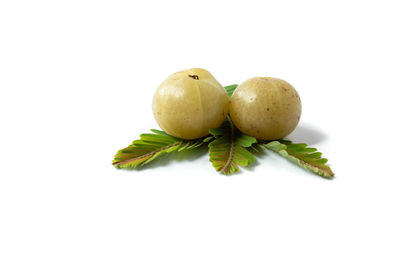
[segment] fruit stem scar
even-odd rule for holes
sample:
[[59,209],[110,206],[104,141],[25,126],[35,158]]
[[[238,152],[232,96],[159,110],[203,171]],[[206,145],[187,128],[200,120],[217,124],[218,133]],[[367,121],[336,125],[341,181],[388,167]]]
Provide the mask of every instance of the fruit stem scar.
[[189,75],[191,74],[187,75],[191,78],[196,79],[194,80],[199,80],[199,76],[197,75]]

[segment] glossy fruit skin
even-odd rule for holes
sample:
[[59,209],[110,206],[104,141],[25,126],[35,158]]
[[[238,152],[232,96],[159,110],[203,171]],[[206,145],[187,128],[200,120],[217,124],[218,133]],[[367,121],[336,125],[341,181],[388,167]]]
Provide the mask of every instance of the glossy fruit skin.
[[227,116],[229,107],[229,98],[224,88],[207,70],[199,68],[193,68],[172,74],[158,87],[153,98],[153,114],[158,124],[164,131],[173,136],[184,139],[196,139],[209,135],[209,128],[218,128]]
[[233,122],[239,130],[247,135],[263,140],[275,140],[283,138],[292,132],[296,127],[300,119],[301,113],[301,100],[296,90],[287,82],[281,79],[266,77],[257,77],[247,80],[239,85],[232,95],[230,103],[230,115]]

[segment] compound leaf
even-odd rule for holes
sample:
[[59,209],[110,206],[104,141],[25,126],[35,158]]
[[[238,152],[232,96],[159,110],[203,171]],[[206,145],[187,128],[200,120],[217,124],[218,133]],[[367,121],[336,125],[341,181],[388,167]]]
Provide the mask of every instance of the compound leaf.
[[218,171],[226,175],[234,173],[239,171],[239,166],[247,166],[251,164],[255,161],[254,156],[246,149],[258,141],[255,138],[247,136],[239,132],[234,126],[229,117],[218,129],[211,129],[210,132],[216,139],[209,144],[209,156],[213,166]]
[[176,151],[182,151],[186,149],[192,149],[202,145],[203,141],[202,139],[192,140],[182,140],[169,135],[163,131],[152,129],[153,133],[140,135],[140,139],[135,141],[129,146],[117,152],[112,163],[117,168],[122,168],[131,169],[138,168],[152,161],[162,155]]
[[323,177],[330,179],[334,177],[334,174],[329,166],[326,164],[328,160],[322,157],[321,159],[322,153],[318,152],[316,148],[307,147],[307,145],[302,143],[295,144],[290,141],[286,140],[281,140],[277,141],[273,141],[268,143],[260,143],[260,146],[271,150],[278,153],[282,156],[293,162],[298,165]]

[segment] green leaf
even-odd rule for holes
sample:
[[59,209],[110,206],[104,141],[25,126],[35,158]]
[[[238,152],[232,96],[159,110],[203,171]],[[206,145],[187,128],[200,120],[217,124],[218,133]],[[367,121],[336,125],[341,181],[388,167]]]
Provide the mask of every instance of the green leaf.
[[207,143],[208,142],[209,142],[214,139],[214,136],[210,135],[206,137],[203,139],[203,142]]
[[169,135],[163,131],[152,129],[153,134],[142,134],[139,140],[135,140],[131,145],[117,152],[112,163],[117,168],[122,168],[131,169],[138,168],[152,161],[162,155],[176,151],[182,151],[188,149],[192,149],[202,145],[203,143],[203,139],[191,140],[183,140]]
[[298,165],[323,177],[330,179],[334,177],[334,174],[329,166],[326,165],[328,160],[324,158],[321,158],[322,153],[318,152],[316,148],[312,148],[308,147],[305,143],[294,144],[290,141],[286,140],[280,140],[278,141],[274,141],[267,143],[263,143],[263,141],[260,141],[260,146],[271,150],[278,153],[292,162]]
[[226,131],[226,122],[225,122],[219,127],[221,128],[213,128],[209,130],[210,134],[214,137],[216,138],[217,137],[224,135]]
[[209,144],[209,156],[213,166],[218,171],[224,174],[231,174],[239,171],[239,166],[247,166],[251,164],[255,161],[254,157],[246,148],[250,147],[258,141],[255,138],[247,136],[241,133],[236,129],[228,116],[226,121],[217,129],[211,129],[210,132],[216,139]]
[[226,86],[224,87],[227,92],[229,96],[230,99],[232,95],[235,90],[238,86],[237,84],[233,84],[233,85]]

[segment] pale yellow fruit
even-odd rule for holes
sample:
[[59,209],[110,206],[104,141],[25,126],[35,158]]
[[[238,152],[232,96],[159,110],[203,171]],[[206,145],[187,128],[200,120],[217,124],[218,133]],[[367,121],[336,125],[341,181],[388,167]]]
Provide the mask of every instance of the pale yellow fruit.
[[230,115],[233,122],[240,131],[255,138],[265,140],[275,140],[285,137],[295,129],[299,121],[301,114],[301,103],[300,98],[297,92],[290,84],[283,80],[275,78],[263,77],[256,77],[248,80],[239,85],[232,95],[230,103]]
[[223,86],[206,70],[199,68],[194,68],[175,73],[170,76],[158,87],[153,99],[153,113],[156,120],[160,127],[170,135],[184,139],[195,139],[209,135],[209,129],[219,127],[226,117],[228,113],[229,103],[229,98]]

